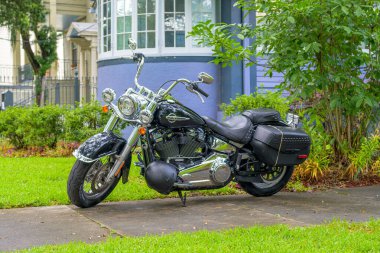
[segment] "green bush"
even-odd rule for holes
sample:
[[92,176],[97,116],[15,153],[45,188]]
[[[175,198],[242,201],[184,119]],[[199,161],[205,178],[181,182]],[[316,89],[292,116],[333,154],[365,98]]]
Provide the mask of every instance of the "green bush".
[[229,104],[223,103],[220,107],[223,112],[225,116],[229,116],[248,110],[258,108],[271,108],[279,111],[282,117],[285,118],[286,114],[289,109],[289,102],[286,98],[282,97],[281,93],[277,92],[268,91],[264,93],[257,91],[254,94],[237,96],[236,99],[231,99]]
[[43,107],[35,107],[26,112],[26,117],[29,121],[25,123],[28,127],[28,133],[26,136],[26,142],[28,146],[42,146],[55,147],[57,142],[62,138],[64,129],[62,128],[64,117],[65,110],[63,108],[56,106],[47,106]]
[[310,137],[312,141],[311,150],[310,149],[309,159],[313,161],[318,163],[318,164],[322,170],[328,169],[331,164],[333,160],[332,158],[334,153],[332,146],[333,138],[325,132],[322,122],[324,120],[316,116],[308,116],[311,118],[302,117],[308,111],[304,111],[300,116],[304,119],[302,120],[303,128]]
[[77,107],[74,109],[67,111],[65,115],[64,128],[64,139],[68,141],[82,141],[99,132],[100,129],[104,128],[108,120],[110,115],[103,112],[98,101],[85,104],[81,107]]
[[54,147],[61,136],[63,131],[62,127],[63,115],[63,109],[59,107],[55,106],[38,107],[34,106],[29,108],[12,107],[7,109],[6,111],[2,111],[0,115],[0,132],[2,136],[6,138],[17,148],[23,148],[29,146],[45,146]]
[[350,164],[346,171],[347,175],[351,178],[357,178],[361,174],[371,174],[372,170],[376,170],[379,168],[371,168],[373,167],[377,167],[373,164],[380,158],[380,136],[377,132],[371,136],[366,138],[363,138],[361,142],[360,149],[356,152],[352,152],[349,157],[350,159]]
[[[55,105],[42,107],[32,106],[34,107],[10,107],[4,111],[0,111],[0,137],[7,139],[10,143],[18,149],[30,147],[55,147],[58,141],[62,140],[67,141],[76,141],[80,142],[101,131],[106,124],[111,114],[103,113],[99,102],[92,102],[76,108],[68,107],[60,107]],[[117,126],[118,131],[125,126],[125,123]]]
[[26,125],[27,121],[25,112],[23,108],[15,107],[10,107],[5,111],[0,111],[0,135],[4,138],[8,139],[11,144],[18,148],[22,148],[27,145],[26,141],[26,137],[28,134],[29,130]]

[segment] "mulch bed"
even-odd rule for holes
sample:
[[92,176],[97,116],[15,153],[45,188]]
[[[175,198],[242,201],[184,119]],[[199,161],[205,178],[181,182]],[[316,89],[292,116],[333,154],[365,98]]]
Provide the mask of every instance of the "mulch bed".
[[361,176],[360,179],[352,180],[345,179],[341,180],[334,178],[327,178],[318,182],[314,183],[306,183],[306,186],[310,186],[314,188],[320,189],[333,188],[344,188],[359,187],[380,184],[380,176],[374,175],[364,175],[366,176]]
[[380,184],[380,175],[362,175],[356,179],[349,179],[343,176],[338,171],[333,171],[329,173],[322,178],[317,181],[303,181],[303,184],[307,187],[309,187],[313,190],[323,190],[333,188],[347,188],[358,187],[369,186],[373,185]]

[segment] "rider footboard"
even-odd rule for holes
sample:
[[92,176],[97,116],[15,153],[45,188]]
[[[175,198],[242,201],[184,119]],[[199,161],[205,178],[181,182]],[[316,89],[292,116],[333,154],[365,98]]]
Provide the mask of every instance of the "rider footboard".
[[259,125],[256,130],[250,143],[259,160],[271,166],[287,166],[300,164],[305,161],[310,151],[310,147],[311,141],[309,136],[302,130],[289,127],[265,125]]

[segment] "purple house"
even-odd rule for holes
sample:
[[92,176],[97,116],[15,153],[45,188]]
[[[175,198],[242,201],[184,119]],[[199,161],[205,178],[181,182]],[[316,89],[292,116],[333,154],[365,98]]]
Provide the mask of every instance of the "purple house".
[[206,72],[214,76],[215,80],[214,84],[202,87],[210,96],[203,105],[195,95],[186,91],[184,87],[178,86],[173,90],[172,95],[184,104],[200,114],[221,119],[219,105],[224,102],[228,102],[238,94],[249,94],[255,91],[256,87],[261,84],[270,89],[280,82],[282,78],[272,78],[264,77],[264,70],[256,65],[245,69],[242,62],[231,67],[223,68],[210,62],[213,58],[211,49],[198,46],[192,38],[186,37],[187,32],[191,31],[192,27],[201,21],[211,20],[215,22],[238,23],[243,22],[256,23],[256,17],[254,13],[245,18],[241,10],[233,6],[234,0],[98,0],[99,47],[98,74],[98,88],[100,92],[107,87],[113,88],[119,96],[129,87],[133,86],[133,80],[136,70],[136,64],[122,57],[131,55],[128,45],[128,39],[132,37],[137,43],[137,51],[146,54],[146,62],[140,78],[140,83],[154,90],[166,81],[181,78],[195,80],[199,72]]

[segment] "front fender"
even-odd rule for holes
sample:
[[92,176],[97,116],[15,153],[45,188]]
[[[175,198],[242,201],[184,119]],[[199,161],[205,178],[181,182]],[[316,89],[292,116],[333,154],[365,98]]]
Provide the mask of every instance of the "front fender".
[[73,154],[77,159],[86,163],[90,163],[95,161],[104,156],[112,154],[117,154],[121,151],[125,144],[126,140],[122,138],[117,136],[111,132],[102,132],[91,137],[87,140],[76,150],[75,150]]

